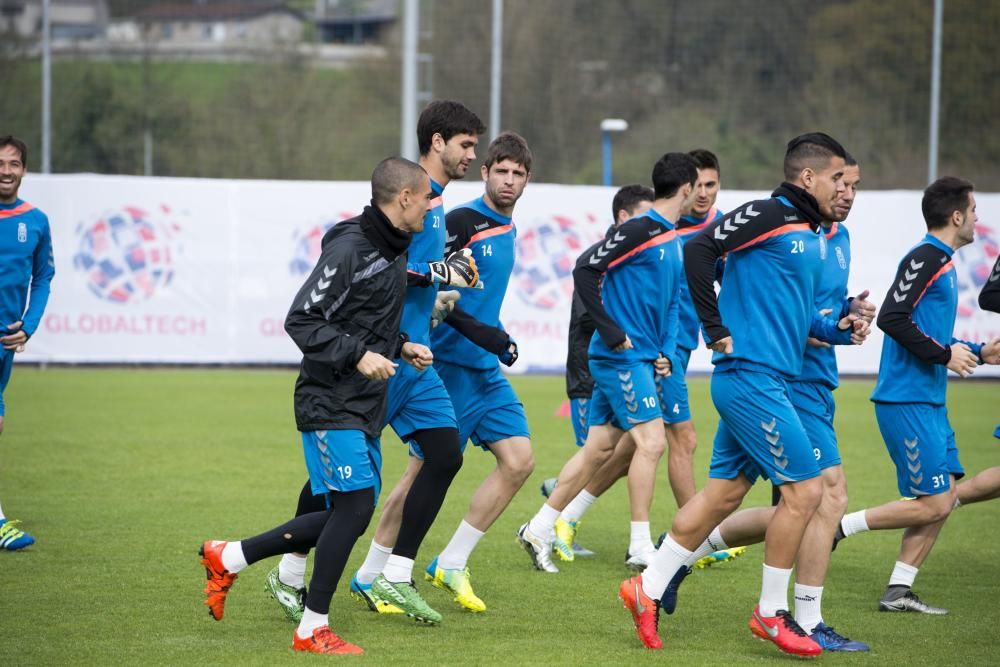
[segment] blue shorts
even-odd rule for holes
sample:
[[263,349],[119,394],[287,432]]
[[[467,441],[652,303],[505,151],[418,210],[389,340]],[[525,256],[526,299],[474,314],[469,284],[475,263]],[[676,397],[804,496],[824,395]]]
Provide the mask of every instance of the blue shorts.
[[901,495],[910,497],[943,493],[950,488],[950,474],[959,479],[964,476],[964,470],[959,462],[955,436],[948,420],[946,407],[920,403],[896,404],[875,402],[875,412],[880,431],[890,456],[896,467],[898,489]]
[[842,464],[834,427],[835,404],[832,391],[829,387],[820,383],[806,382],[788,382],[789,398],[798,415],[811,443],[820,470]]
[[595,383],[589,409],[589,426],[600,425],[610,423],[622,430],[627,431],[639,424],[661,418],[662,410],[658,396],[658,384],[652,362],[628,361],[617,362],[591,359],[588,364]]
[[369,438],[364,432],[357,430],[330,430],[302,432],[303,449],[313,495],[322,495],[332,491],[349,492],[374,487],[376,503],[381,489],[381,455],[379,438]]
[[660,402],[662,406],[662,417],[664,422],[670,424],[682,423],[691,420],[686,377],[686,370],[689,362],[691,351],[683,348],[678,348],[671,357],[671,376],[657,377]]
[[434,366],[451,397],[458,423],[459,437],[463,449],[470,438],[476,446],[487,449],[487,445],[507,438],[518,436],[530,438],[524,409],[505,376],[501,373],[499,366],[488,369],[475,369],[436,360]]
[[590,399],[584,398],[572,398],[570,401],[570,417],[575,437],[575,442],[578,447],[582,447],[585,443],[589,427],[588,419]]
[[436,370],[432,367],[420,372],[408,364],[401,363],[396,374],[388,380],[388,407],[386,421],[393,429],[402,441],[408,444],[411,455],[423,460],[423,455],[416,443],[409,437],[415,432],[423,429],[444,428],[457,429],[457,422],[451,399]]
[[3,395],[12,373],[13,366],[14,352],[0,348],[0,417],[5,416],[5,407]]
[[721,417],[713,446],[709,476],[718,479],[734,479],[742,472],[752,484],[760,476],[765,476],[776,485],[786,482],[797,482],[818,476],[820,472],[809,438],[788,396],[788,383],[780,377],[766,373],[741,369],[713,373],[711,383],[712,399]]

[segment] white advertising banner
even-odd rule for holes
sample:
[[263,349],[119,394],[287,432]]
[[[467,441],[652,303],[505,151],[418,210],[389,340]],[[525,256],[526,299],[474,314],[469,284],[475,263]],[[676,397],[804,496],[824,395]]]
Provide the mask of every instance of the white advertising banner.
[[[317,259],[322,235],[332,224],[359,213],[370,197],[368,183],[251,181],[31,174],[23,181],[22,196],[49,215],[57,267],[48,308],[21,361],[88,363],[298,363],[299,353],[282,329],[291,300]],[[519,344],[521,358],[511,371],[563,373],[574,261],[581,251],[601,238],[610,221],[613,188],[530,184],[515,211],[518,255],[501,316],[506,329]],[[860,192],[848,222],[852,244],[851,294],[870,288],[874,302],[883,300],[901,256],[924,235],[919,191]],[[1000,315],[979,311],[977,296],[1000,250],[1000,193],[976,195],[980,219],[976,242],[955,254],[960,304],[955,336],[979,342],[1000,335]],[[838,350],[842,372],[876,373],[882,338],[877,331],[865,346]],[[445,192],[446,209],[482,195],[481,182],[457,182]],[[768,193],[728,191],[719,195],[719,206],[725,211]],[[702,348],[692,356],[692,371],[710,371],[710,354]],[[982,367],[977,374],[1000,375],[996,367]]]

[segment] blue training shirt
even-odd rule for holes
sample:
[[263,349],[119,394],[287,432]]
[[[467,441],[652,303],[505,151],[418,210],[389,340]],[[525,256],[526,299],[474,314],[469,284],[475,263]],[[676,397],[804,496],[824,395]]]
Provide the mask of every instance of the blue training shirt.
[[[645,213],[620,225],[601,243],[581,255],[573,272],[575,289],[597,326],[589,348],[589,358],[616,361],[652,361],[661,355],[670,356],[676,347],[680,288],[683,255],[674,225],[651,208]],[[617,352],[613,349],[625,341],[626,334],[632,343],[633,349]]]
[[[823,221],[814,198],[804,190],[784,182],[769,199],[750,202],[711,224],[685,245],[685,268],[692,297],[710,343],[732,335],[733,353],[725,355],[716,352],[712,357],[717,370],[746,369],[772,373],[789,380],[801,374],[806,339],[811,335],[829,342],[840,343],[850,339],[850,331],[838,331],[836,318],[821,318],[816,308],[816,296],[827,251],[826,238],[820,230]],[[727,255],[724,281],[717,299],[713,288],[717,259]]]
[[963,341],[979,356],[982,345],[959,340],[953,337],[958,301],[956,274],[952,260],[954,249],[928,233],[922,241],[910,250],[900,263],[894,280],[883,302],[877,321],[878,326],[886,333],[882,346],[878,379],[870,400],[887,403],[924,403],[944,406],[947,386],[947,364],[951,358],[950,344]]
[[[830,309],[837,318],[845,316],[849,308],[849,304],[846,298],[851,259],[850,240],[847,228],[842,223],[834,222],[830,228],[824,230],[827,243],[827,256],[823,266],[816,298],[816,310]],[[840,382],[835,348],[807,346],[804,355],[802,371],[795,381],[819,383],[835,390]]]
[[430,270],[428,264],[432,262],[441,261],[444,257],[446,229],[442,194],[445,188],[431,179],[431,186],[435,196],[432,202],[432,207],[424,217],[424,229],[420,232],[413,234],[408,253],[407,269],[411,279],[408,283],[401,327],[401,331],[406,333],[412,342],[426,345],[430,345],[430,323],[438,287],[425,279]]
[[[515,260],[516,228],[511,219],[492,210],[481,197],[456,207],[446,215],[447,241],[447,255],[467,247],[472,251],[484,289],[480,290],[471,289],[463,290],[459,304],[466,313],[479,322],[502,330],[500,312]],[[432,350],[436,359],[473,369],[489,369],[498,367],[498,356],[477,345],[450,326],[438,326],[431,333]]]
[[[679,309],[679,318],[677,346],[689,350],[695,350],[698,346],[701,324],[691,298],[685,273],[681,271],[681,291]],[[723,217],[723,212],[714,205],[704,217],[700,218],[689,215],[682,216],[677,227],[677,233],[682,247],[689,239],[702,230],[709,224]]]
[[4,327],[19,320],[23,322],[22,329],[30,336],[37,330],[50,294],[50,284],[55,272],[50,228],[47,216],[40,210],[20,199],[11,204],[0,203],[0,332],[0,336],[8,333]]

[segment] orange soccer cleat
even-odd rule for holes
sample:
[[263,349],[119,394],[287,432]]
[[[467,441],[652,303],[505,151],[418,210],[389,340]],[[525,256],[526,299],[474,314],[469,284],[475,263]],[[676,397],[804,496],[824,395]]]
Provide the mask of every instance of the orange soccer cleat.
[[663,643],[658,633],[659,601],[652,599],[642,591],[642,576],[638,575],[625,581],[620,585],[619,596],[627,610],[631,613],[638,637],[645,647],[651,649],[662,649]]
[[759,605],[754,608],[749,624],[752,633],[760,639],[774,643],[781,651],[793,655],[808,657],[818,656],[822,652],[822,648],[809,636],[786,610],[778,610],[775,616],[771,617],[760,616]]
[[239,575],[227,571],[222,563],[222,550],[228,542],[222,541],[205,541],[198,552],[202,557],[200,562],[205,567],[207,582],[204,589],[206,596],[205,604],[209,607],[209,614],[217,621],[222,620],[224,613],[224,607],[227,593]]
[[293,641],[292,648],[297,651],[325,654],[338,654],[342,655],[363,654],[364,650],[360,647],[348,642],[332,632],[326,624],[314,630],[311,637],[302,640],[295,631],[293,635]]

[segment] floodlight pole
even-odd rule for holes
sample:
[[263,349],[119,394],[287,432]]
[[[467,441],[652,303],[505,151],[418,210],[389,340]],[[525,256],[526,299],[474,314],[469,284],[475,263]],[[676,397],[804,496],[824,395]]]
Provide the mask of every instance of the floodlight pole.
[[42,173],[51,173],[51,50],[50,35],[51,31],[50,12],[50,0],[42,0],[42,60],[41,64],[42,74],[42,126],[41,131]]
[[939,139],[940,105],[940,92],[943,8],[944,0],[935,0],[934,7],[932,50],[931,92],[930,101],[929,138],[928,173],[928,183],[933,182],[937,179],[938,169]]
[[503,23],[503,0],[493,0],[492,31],[491,76],[491,88],[489,130],[491,141],[499,134],[501,117],[502,49]]
[[405,0],[404,7],[403,45],[401,57],[403,70],[401,104],[401,135],[400,153],[403,157],[415,161],[418,157],[418,150],[416,133],[417,117],[417,71],[418,61],[417,46],[419,30],[419,0]]
[[628,129],[628,122],[622,119],[608,118],[601,121],[600,127],[602,134],[603,176],[602,183],[606,186],[612,185],[612,143],[611,134],[614,132],[622,132]]

